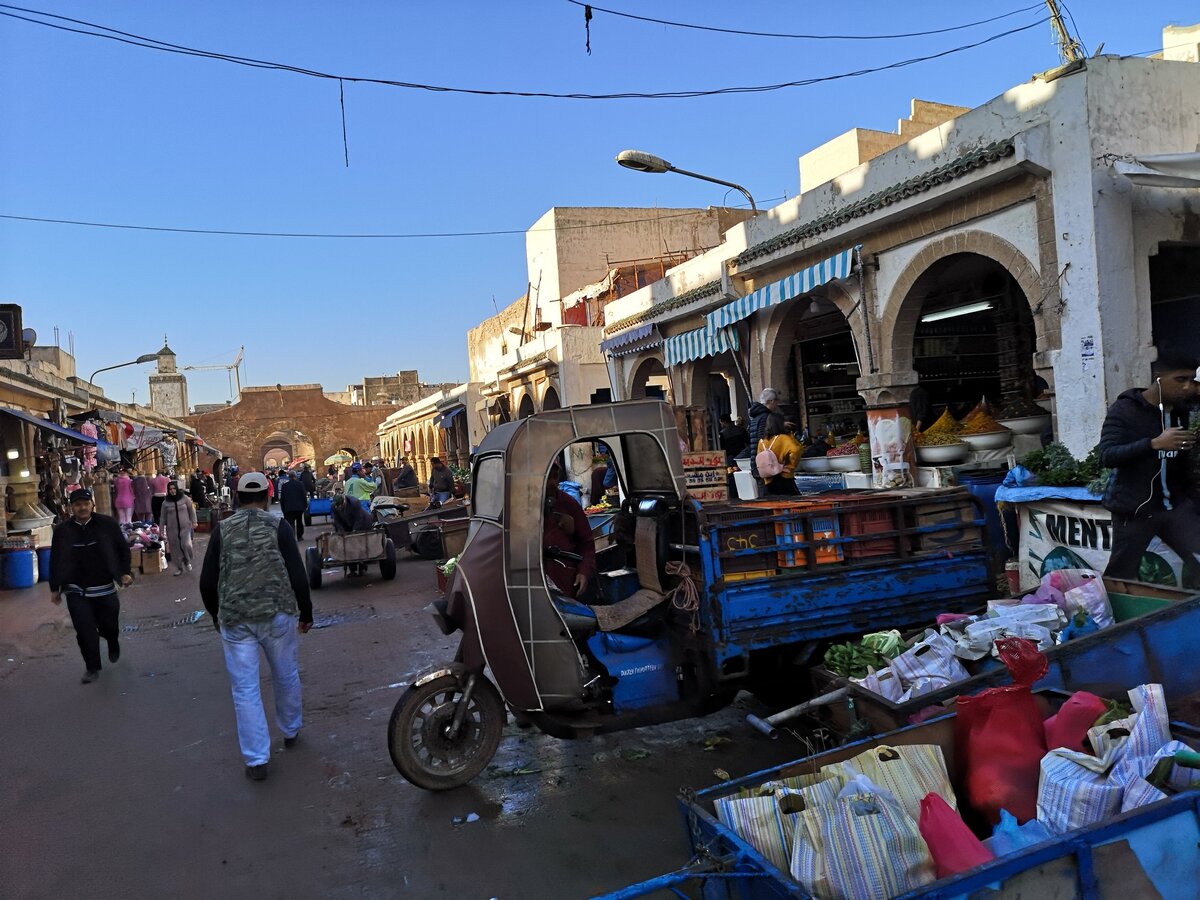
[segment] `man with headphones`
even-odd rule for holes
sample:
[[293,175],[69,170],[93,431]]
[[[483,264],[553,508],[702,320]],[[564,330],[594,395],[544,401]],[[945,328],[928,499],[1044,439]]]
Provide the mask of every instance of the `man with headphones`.
[[1141,560],[1151,540],[1157,536],[1183,559],[1200,565],[1200,487],[1189,457],[1196,445],[1196,434],[1187,429],[1189,409],[1200,397],[1200,383],[1196,382],[1198,358],[1180,351],[1161,349],[1152,370],[1156,382],[1148,389],[1132,389],[1122,393],[1109,409],[1102,429],[1099,447],[1101,464],[1112,469],[1103,502],[1113,515],[1112,551],[1105,575],[1137,580]]

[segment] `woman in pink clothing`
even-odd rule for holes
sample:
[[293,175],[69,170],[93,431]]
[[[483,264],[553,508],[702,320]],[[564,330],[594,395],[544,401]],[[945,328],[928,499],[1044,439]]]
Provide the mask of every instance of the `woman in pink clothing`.
[[134,495],[131,478],[123,468],[114,480],[115,497],[113,504],[117,512],[119,523],[128,524],[132,521],[132,513],[134,505]]

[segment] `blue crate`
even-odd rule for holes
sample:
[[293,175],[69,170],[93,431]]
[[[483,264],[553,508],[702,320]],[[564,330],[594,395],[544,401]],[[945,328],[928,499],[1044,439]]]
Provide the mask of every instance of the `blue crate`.
[[796,475],[794,478],[798,491],[802,494],[817,493],[835,490],[842,490],[846,487],[844,473],[830,473],[829,474],[807,475]]

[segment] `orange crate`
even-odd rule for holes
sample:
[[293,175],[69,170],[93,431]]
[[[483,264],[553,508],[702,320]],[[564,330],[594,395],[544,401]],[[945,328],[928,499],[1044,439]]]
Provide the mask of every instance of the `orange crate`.
[[723,579],[727,582],[752,580],[763,578],[770,578],[778,573],[776,568],[727,573],[723,573]]
[[[856,510],[844,508],[840,514],[843,536],[854,537],[896,531],[895,508]],[[872,540],[850,542],[844,545],[846,558],[853,559],[895,555],[899,554],[899,544],[896,535]]]
[[[832,503],[819,503],[809,501],[793,505],[787,512],[804,511],[828,511],[828,515],[814,515],[809,518],[812,526],[816,565],[827,564],[843,561],[842,545],[821,543],[840,536],[839,520]],[[776,543],[802,543],[804,539],[804,518],[787,518],[775,523]],[[783,551],[778,553],[778,565],[782,567],[807,567],[807,549],[800,548],[794,551]]]

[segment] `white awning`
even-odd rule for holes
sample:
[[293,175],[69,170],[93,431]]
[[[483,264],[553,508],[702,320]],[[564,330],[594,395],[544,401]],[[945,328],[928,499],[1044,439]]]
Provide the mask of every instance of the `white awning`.
[[1113,165],[1115,170],[1136,184],[1161,187],[1200,188],[1200,153],[1188,153],[1157,155],[1115,161]]
[[857,247],[853,247],[739,298],[708,314],[706,318],[709,329],[714,332],[733,325],[761,309],[776,305],[807,293],[822,285],[834,280],[846,278],[851,272]]
[[654,327],[652,323],[646,323],[625,330],[601,342],[600,347],[602,352],[608,352],[631,342],[641,340],[651,335]]
[[665,361],[668,367],[675,366],[697,359],[715,355],[725,351],[738,349],[738,337],[733,329],[712,331],[706,324],[700,328],[667,338],[663,341]]

